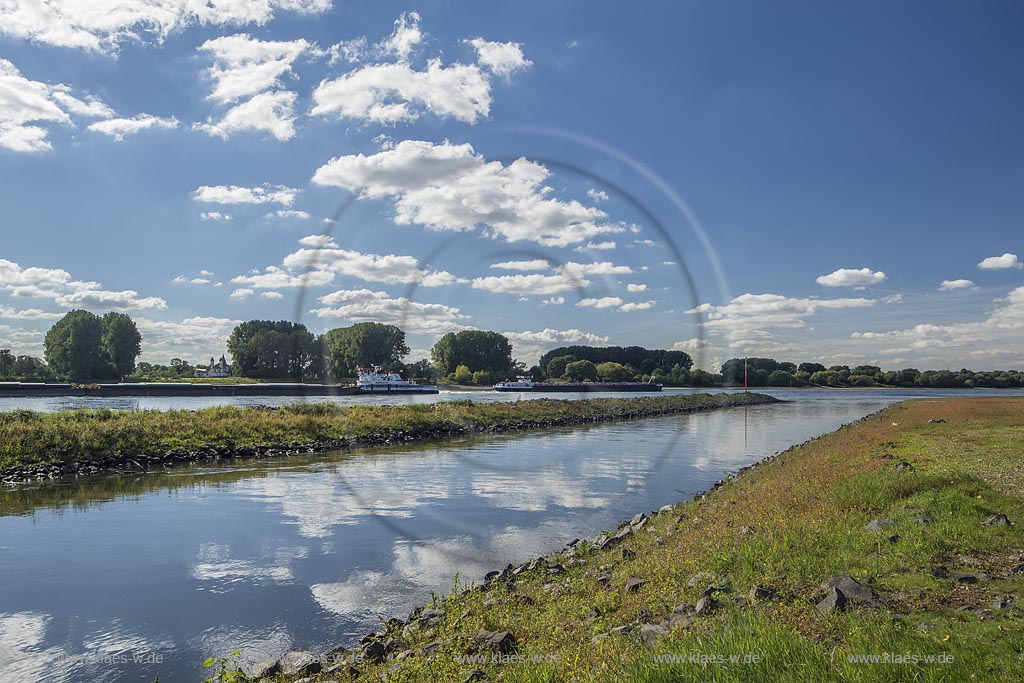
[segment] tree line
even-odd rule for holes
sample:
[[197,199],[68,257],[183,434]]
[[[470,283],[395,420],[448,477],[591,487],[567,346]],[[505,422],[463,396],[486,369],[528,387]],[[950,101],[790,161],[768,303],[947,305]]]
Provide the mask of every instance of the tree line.
[[[253,320],[237,324],[227,340],[227,351],[232,356],[231,375],[243,378],[316,382],[351,382],[361,367],[376,365],[415,381],[486,385],[527,373],[536,381],[650,381],[671,386],[719,387],[743,386],[745,375],[749,387],[779,386],[970,388],[975,387],[1012,388],[1024,386],[1024,373],[1017,371],[921,371],[911,368],[885,372],[873,365],[848,366],[782,362],[766,358],[728,359],[717,374],[693,368],[693,360],[686,352],[630,346],[563,346],[548,351],[530,369],[514,358],[509,338],[495,331],[467,330],[445,334],[431,347],[430,356],[407,364],[402,360],[410,353],[403,330],[393,325],[374,322],[358,323],[316,335],[302,324],[288,321]],[[206,365],[175,358],[165,365],[137,361],[143,339],[130,315],[112,312],[101,316],[75,309],[56,322],[44,337],[45,360],[0,349],[0,381],[33,381],[166,380],[193,377],[196,369]]]

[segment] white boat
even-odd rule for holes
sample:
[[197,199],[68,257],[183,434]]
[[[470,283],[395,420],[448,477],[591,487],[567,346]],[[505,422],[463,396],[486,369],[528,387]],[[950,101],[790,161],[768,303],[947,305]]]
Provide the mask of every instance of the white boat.
[[535,384],[531,377],[520,376],[515,380],[508,380],[500,382],[492,387],[495,391],[529,391],[533,389]]
[[434,394],[438,393],[437,387],[421,385],[401,378],[399,374],[393,372],[381,373],[381,366],[373,366],[369,368],[359,368],[356,386],[361,392],[368,393],[429,393]]

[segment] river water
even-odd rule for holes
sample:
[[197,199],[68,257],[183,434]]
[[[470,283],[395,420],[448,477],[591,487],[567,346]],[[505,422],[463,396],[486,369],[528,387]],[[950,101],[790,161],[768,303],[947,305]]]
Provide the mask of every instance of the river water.
[[[0,491],[0,681],[108,682],[113,681],[200,681],[203,659],[237,649],[250,664],[294,647],[323,651],[375,629],[381,616],[403,615],[436,592],[448,592],[456,572],[463,581],[477,580],[489,570],[554,550],[577,537],[591,536],[636,513],[689,497],[740,467],[911,396],[1021,394],[996,391],[776,390],[785,403],[522,435],[459,440],[440,444],[288,458],[217,467],[199,466],[139,476],[113,476]],[[205,399],[101,399],[109,407],[200,407]],[[54,409],[56,399],[32,399],[34,409]],[[516,395],[472,394],[473,399],[515,400]]]

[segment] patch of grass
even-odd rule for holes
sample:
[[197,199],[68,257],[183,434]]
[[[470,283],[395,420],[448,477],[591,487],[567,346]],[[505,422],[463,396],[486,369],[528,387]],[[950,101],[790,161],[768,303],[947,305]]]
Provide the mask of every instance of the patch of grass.
[[330,403],[292,404],[276,409],[221,406],[196,411],[182,410],[159,411],[83,410],[43,413],[21,410],[0,413],[0,471],[16,466],[108,459],[126,459],[134,455],[150,455],[171,450],[191,450],[214,444],[237,448],[271,444],[307,444],[311,442],[376,438],[402,441],[477,432],[498,432],[577,423],[646,417],[696,410],[776,401],[770,397],[756,394],[701,394],[697,395],[577,400],[544,399],[516,402],[487,402],[458,401],[394,406],[340,406]]
[[[942,399],[904,403],[790,451],[726,483],[707,496],[677,504],[671,512],[653,515],[648,525],[611,550],[594,551],[585,544],[544,558],[564,565],[565,574],[549,575],[544,564],[516,576],[511,591],[499,582],[484,590],[456,591],[434,601],[447,615],[434,630],[401,635],[394,625],[387,630],[416,652],[427,642],[440,642],[439,655],[359,665],[362,680],[463,681],[472,669],[481,669],[494,681],[685,681],[748,682],[993,681],[1024,680],[1024,613],[992,605],[1002,595],[1024,605],[1024,575],[1014,569],[1024,561],[1024,470],[1019,464],[1024,399]],[[829,576],[852,575],[874,591],[881,605],[823,616],[815,608]],[[466,662],[474,634],[481,630],[513,632],[519,663]],[[682,617],[710,585],[724,587],[719,608],[710,615]],[[664,633],[644,646],[636,636],[642,625],[664,627]],[[756,600],[747,595],[753,585],[774,589],[776,598]],[[997,512],[1010,516],[1013,526],[985,526],[981,523]],[[638,592],[627,592],[624,584],[631,575],[648,581]],[[863,528],[872,519],[892,520],[880,533]],[[911,472],[896,472],[893,465],[903,458],[914,466]],[[963,583],[948,574],[972,575],[976,583]],[[612,577],[606,587],[595,578],[606,571]],[[319,676],[320,680],[338,680],[336,672]],[[631,636],[612,631],[625,625]],[[878,663],[856,659],[876,655]],[[698,571],[712,576],[694,581]],[[876,458],[887,451],[893,460]]]

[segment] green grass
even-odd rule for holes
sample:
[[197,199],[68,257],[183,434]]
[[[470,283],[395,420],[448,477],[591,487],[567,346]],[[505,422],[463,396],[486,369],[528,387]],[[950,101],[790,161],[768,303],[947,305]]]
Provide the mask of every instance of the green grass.
[[[461,681],[476,667],[494,681],[686,681],[745,682],[1001,681],[1024,680],[1024,619],[1018,611],[993,609],[993,599],[1008,595],[1024,607],[1024,575],[1010,571],[1024,560],[1024,469],[1020,468],[1024,399],[999,398],[911,401],[794,449],[726,483],[708,496],[679,504],[671,512],[653,516],[647,527],[610,551],[568,550],[548,557],[567,566],[566,574],[551,577],[542,569],[517,575],[513,592],[498,584],[486,590],[456,591],[433,602],[447,614],[435,633],[399,636],[399,627],[388,630],[415,651],[428,641],[441,641],[440,655],[360,665],[360,680]],[[882,605],[824,616],[814,609],[829,576],[850,575],[872,587]],[[481,629],[514,633],[518,655],[558,659],[547,663],[469,663],[458,659],[470,651],[472,635]],[[694,605],[708,583],[729,586],[721,608],[710,615],[671,624],[673,605]],[[663,625],[669,630],[648,647],[611,629],[640,624]],[[952,572],[993,576],[968,585],[931,575],[940,564]],[[886,654],[920,658],[918,663],[862,663],[850,657]],[[751,601],[746,595],[753,584],[777,591],[778,599]],[[884,518],[894,520],[881,534],[864,530],[867,521]],[[982,526],[995,512],[1008,515],[1014,526]],[[623,590],[630,575],[649,581],[637,593]],[[913,472],[896,472],[892,466],[902,458],[914,464]],[[608,589],[594,579],[600,570],[613,575]],[[710,572],[715,579],[690,585],[696,572]],[[321,680],[347,680],[347,675],[321,674]],[[675,664],[655,658],[675,655]],[[530,605],[513,595],[529,596]],[[624,558],[622,547],[636,555]]]
[[753,394],[703,395],[577,400],[542,399],[516,402],[475,403],[469,400],[393,406],[339,406],[331,403],[293,404],[276,409],[223,406],[194,411],[182,410],[159,411],[83,410],[44,413],[22,410],[0,413],[0,471],[18,466],[152,455],[170,450],[190,450],[209,445],[222,445],[236,448],[270,444],[297,444],[328,440],[352,440],[378,437],[402,440],[458,434],[499,431],[667,414],[689,410],[774,401],[769,397]]

